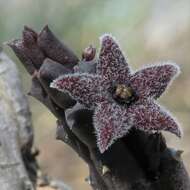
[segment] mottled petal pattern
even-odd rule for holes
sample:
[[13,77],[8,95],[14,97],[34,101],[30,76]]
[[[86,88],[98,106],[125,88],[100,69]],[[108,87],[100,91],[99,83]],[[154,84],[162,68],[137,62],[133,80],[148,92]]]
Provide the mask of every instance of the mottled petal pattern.
[[146,99],[148,100],[141,100],[137,102],[128,108],[128,117],[130,117],[133,122],[133,126],[138,129],[143,130],[149,132],[154,131],[158,131],[163,130],[168,131],[180,137],[182,136],[182,132],[178,124],[175,120],[166,110],[162,108],[151,99]]
[[101,76],[84,73],[78,73],[74,74],[67,74],[62,76],[55,80],[51,83],[51,87],[54,88],[58,89],[60,91],[65,91],[67,92],[76,100],[88,107],[93,107],[96,103],[100,103],[106,99],[106,95],[103,94],[104,90],[106,93],[106,86]]
[[97,74],[102,75],[108,80],[112,81],[113,82],[124,83],[128,78],[130,74],[130,70],[128,65],[122,52],[119,46],[111,35],[103,35],[105,36],[101,37],[101,49],[99,55],[99,61],[97,65]]
[[130,82],[131,86],[140,98],[145,98],[149,97],[158,98],[166,89],[166,88],[168,85],[172,80],[179,72],[179,67],[175,64],[169,63],[165,63],[167,64],[158,64],[144,68],[144,69],[138,71],[131,77]]
[[113,103],[111,104],[107,102],[103,102],[96,107],[94,115],[94,125],[97,137],[97,141],[98,147],[101,153],[102,153],[106,150],[118,139],[124,136],[128,132],[131,127],[133,123],[131,119],[127,117],[127,109],[125,109],[125,107],[120,106],[117,104]]

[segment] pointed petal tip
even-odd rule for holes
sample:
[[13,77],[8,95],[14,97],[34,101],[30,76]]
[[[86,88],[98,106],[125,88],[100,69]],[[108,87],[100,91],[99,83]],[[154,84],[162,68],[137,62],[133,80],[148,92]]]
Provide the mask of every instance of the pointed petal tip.
[[176,69],[176,73],[175,76],[177,76],[181,73],[181,69],[179,65],[177,64],[172,64],[174,65]]
[[[97,146],[101,154],[103,154],[113,143],[113,138],[111,137],[113,133],[113,132],[106,129],[106,126],[103,130],[103,127],[98,133],[98,129],[96,132],[97,144]],[[106,132],[107,130],[107,134]]]
[[127,62],[126,57],[122,50],[118,41],[110,34],[105,34],[100,37],[100,38],[99,61],[96,67],[96,72],[101,75],[102,75],[108,80],[112,81],[116,81],[119,83],[125,83],[129,78],[131,71],[130,73],[131,70]]
[[110,147],[108,146],[104,147],[104,145],[103,147],[101,142],[97,142],[97,145],[100,152],[102,154]]
[[[171,121],[173,120],[173,127],[169,128],[166,129],[166,131],[170,132],[177,136],[177,137],[181,139],[181,137],[182,139],[184,135],[183,130],[180,125],[180,124],[176,118],[167,110],[165,110],[168,115],[169,116]],[[171,125],[169,126],[172,126],[172,122]]]
[[100,41],[101,44],[106,43],[108,42],[106,41],[116,41],[116,38],[110,33],[106,33],[104,34],[99,37]]
[[102,155],[105,151],[105,149],[99,146],[98,147],[100,152]]
[[181,139],[183,136],[184,135],[182,129],[178,127],[179,128],[177,128],[173,130],[169,129],[165,131],[167,131],[175,135],[179,138]]
[[109,139],[105,140],[107,139],[102,139],[99,137],[98,136],[100,135],[97,135],[97,146],[101,154],[102,154],[110,148],[114,142],[113,143],[113,139]]
[[171,127],[169,127],[165,129],[164,130],[169,132],[175,135],[179,138],[181,138],[179,139],[183,138],[184,135],[183,130],[180,126],[179,122],[176,120],[177,119],[170,114],[172,113],[169,113],[169,112],[165,110],[169,116],[170,116],[174,123],[173,122],[173,127],[169,128]]
[[101,154],[102,154],[110,148],[114,143],[117,139],[119,139],[119,137],[117,138],[111,137],[109,140],[108,138],[106,143],[105,144],[105,139],[103,139],[97,138],[97,146]]
[[175,77],[179,75],[181,72],[180,66],[176,63],[171,61],[167,61],[160,63],[154,65],[157,66],[155,65],[162,66],[166,66],[167,67],[168,65],[173,73],[174,78]]
[[184,134],[182,128],[180,127],[178,127],[178,131],[177,129],[176,134],[179,138],[183,138]]
[[169,117],[170,119],[168,120],[172,121],[173,119],[173,125],[172,123],[168,126],[174,126],[170,128],[167,128],[169,129],[165,131],[168,131],[172,133],[177,136],[177,137],[181,139],[182,137],[183,139],[184,134],[183,130],[178,120],[167,110],[162,106],[162,108]]
[[181,72],[180,66],[174,62],[170,61],[166,61],[168,62],[163,63],[163,65],[167,65],[172,67],[174,74],[174,76],[178,76]]

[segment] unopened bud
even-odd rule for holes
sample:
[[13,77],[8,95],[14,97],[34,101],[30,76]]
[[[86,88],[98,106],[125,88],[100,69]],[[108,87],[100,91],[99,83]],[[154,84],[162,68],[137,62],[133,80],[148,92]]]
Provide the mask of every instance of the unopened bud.
[[86,61],[90,61],[94,59],[96,52],[96,48],[91,45],[90,45],[86,48],[85,48],[82,54],[82,60]]

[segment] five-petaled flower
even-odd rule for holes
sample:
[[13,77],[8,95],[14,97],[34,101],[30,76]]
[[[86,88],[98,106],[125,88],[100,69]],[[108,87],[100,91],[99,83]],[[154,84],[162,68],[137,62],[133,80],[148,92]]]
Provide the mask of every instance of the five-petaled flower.
[[180,137],[182,133],[178,124],[168,112],[157,104],[155,101],[165,90],[168,85],[179,72],[179,67],[176,65],[171,63],[159,64],[146,67],[136,72],[132,72],[128,65],[122,52],[118,44],[111,35],[104,35],[101,39],[101,47],[98,62],[96,68],[96,73],[92,74],[88,73],[77,73],[64,75],[55,80],[51,83],[51,87],[55,88],[61,91],[67,91],[75,100],[89,108],[94,109],[94,117],[93,115],[94,126],[97,138],[98,147],[101,153],[102,153],[112,145],[115,140],[122,137],[128,133],[130,128],[132,127],[149,132],[163,130],[171,132]]

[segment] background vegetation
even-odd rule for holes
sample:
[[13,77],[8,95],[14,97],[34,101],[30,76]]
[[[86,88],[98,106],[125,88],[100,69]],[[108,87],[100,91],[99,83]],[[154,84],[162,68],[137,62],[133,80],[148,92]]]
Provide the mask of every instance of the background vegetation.
[[[11,39],[20,37],[23,27],[25,24],[39,30],[47,23],[58,37],[66,42],[80,56],[83,49],[91,43],[99,47],[99,36],[106,32],[111,33],[117,38],[125,52],[132,67],[136,69],[144,64],[157,62],[171,60],[177,63],[181,66],[182,72],[180,76],[173,84],[168,92],[160,100],[161,103],[174,113],[180,122],[184,132],[184,138],[180,140],[170,134],[166,134],[167,140],[171,146],[184,150],[183,158],[187,167],[190,172],[190,129],[189,125],[190,121],[190,22],[190,0],[184,0],[119,0],[56,0],[0,0],[0,44]],[[68,147],[61,142],[55,140],[55,119],[52,114],[48,112],[46,108],[34,99],[29,98],[33,115],[33,120],[36,137],[35,141],[36,145],[41,151],[39,158],[43,170],[51,175],[64,180],[75,189],[79,189],[88,190],[89,188],[84,179],[88,175],[86,167],[77,155]],[[16,57],[6,46],[5,51],[9,54],[12,59],[17,62],[23,82],[25,92],[29,91],[29,77],[26,73]]]

